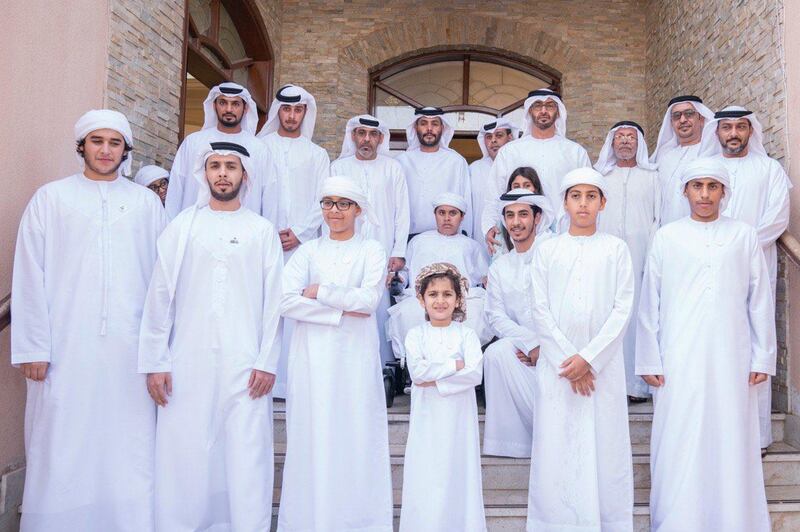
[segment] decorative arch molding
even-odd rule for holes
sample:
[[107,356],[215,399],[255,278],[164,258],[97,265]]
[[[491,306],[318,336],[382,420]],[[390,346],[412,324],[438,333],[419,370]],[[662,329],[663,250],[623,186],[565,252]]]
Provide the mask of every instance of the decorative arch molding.
[[[550,33],[545,25],[532,22],[524,22],[489,16],[472,16],[468,17],[448,15],[429,19],[415,19],[383,27],[353,41],[341,48],[338,59],[339,71],[337,113],[340,121],[369,110],[369,73],[396,62],[430,52],[464,51],[474,50],[508,56],[516,60],[548,69],[561,74],[562,94],[570,113],[568,124],[569,135],[585,145],[601,139],[594,139],[595,124],[591,123],[591,109],[595,102],[592,87],[592,62],[586,54],[559,36]],[[572,117],[583,117],[582,122]]]

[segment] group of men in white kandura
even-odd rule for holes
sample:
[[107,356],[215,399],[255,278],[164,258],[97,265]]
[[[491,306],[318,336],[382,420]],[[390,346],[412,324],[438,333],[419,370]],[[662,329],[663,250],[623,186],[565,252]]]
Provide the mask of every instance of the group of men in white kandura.
[[[279,89],[258,137],[256,106],[244,86],[223,82],[208,94],[204,128],[183,140],[170,173],[148,166],[129,182],[134,135],[124,114],[108,110],[89,111],[74,126],[80,172],[39,188],[20,221],[13,276],[12,362],[27,376],[26,435],[27,470],[21,522],[24,531],[99,530],[269,530],[272,521],[273,477],[272,397],[286,397],[287,439],[277,530],[392,531],[392,485],[381,367],[394,357],[392,343],[407,355],[412,379],[412,410],[401,526],[405,530],[485,530],[474,387],[483,377],[487,403],[483,454],[532,458],[527,522],[529,531],[632,530],[633,483],[626,400],[654,396],[650,519],[654,530],[770,530],[758,449],[771,444],[769,378],[775,371],[775,241],[788,224],[790,182],[778,163],[767,156],[758,118],[740,106],[712,114],[695,95],[670,101],[656,150],[650,161],[641,126],[629,120],[613,124],[593,170],[583,147],[566,138],[566,109],[558,93],[545,88],[529,93],[521,133],[502,117],[483,127],[478,138],[484,157],[471,166],[448,146],[454,132],[440,108],[419,108],[407,130],[409,150],[395,159],[389,153],[387,124],[367,114],[348,120],[340,158],[331,165],[325,151],[312,142],[317,106],[311,94],[292,84]],[[389,307],[388,283],[397,277],[412,287],[401,304]],[[533,190],[512,188],[509,177],[519,169],[540,178]],[[398,339],[385,326],[396,312],[408,323]],[[716,419],[731,430],[720,431],[707,420]]]

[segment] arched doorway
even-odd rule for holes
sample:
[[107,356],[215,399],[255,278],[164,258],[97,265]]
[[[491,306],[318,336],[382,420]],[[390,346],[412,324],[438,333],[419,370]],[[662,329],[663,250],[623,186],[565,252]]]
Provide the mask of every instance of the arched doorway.
[[527,63],[505,54],[482,51],[436,51],[402,59],[370,72],[369,108],[374,115],[388,122],[392,132],[391,147],[395,150],[402,150],[406,148],[405,127],[412,118],[414,109],[424,106],[435,106],[443,108],[457,132],[450,146],[471,161],[481,157],[479,147],[474,140],[481,125],[492,117],[507,116],[516,122],[522,119],[524,100],[531,89],[546,87],[561,91],[561,76],[555,69]]
[[225,81],[233,81],[247,87],[256,102],[262,123],[268,109],[268,95],[272,92],[273,55],[268,36],[258,9],[252,0],[186,0],[185,43],[185,77],[182,94],[180,138],[200,129],[203,123],[203,103],[210,87]]

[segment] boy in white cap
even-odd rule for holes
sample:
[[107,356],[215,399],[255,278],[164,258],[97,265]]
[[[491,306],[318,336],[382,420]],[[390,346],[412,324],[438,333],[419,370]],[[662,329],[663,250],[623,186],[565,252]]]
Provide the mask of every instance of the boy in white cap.
[[333,176],[325,180],[318,197],[324,220],[328,228],[326,235],[301,245],[286,264],[283,277],[282,314],[296,321],[289,350],[289,371],[287,381],[287,450],[278,523],[278,531],[392,531],[392,496],[386,411],[375,314],[385,285],[386,253],[379,242],[365,238],[356,231],[356,219],[362,215],[375,222],[367,195],[355,180],[347,177]]
[[157,194],[163,205],[165,203],[169,182],[169,171],[156,165],[145,165],[137,172],[134,178],[134,182],[148,188]]
[[651,443],[651,476],[650,513],[652,530],[658,532],[723,530],[733,532],[768,532],[770,526],[759,447],[758,387],[776,372],[776,336],[769,275],[757,230],[745,223],[720,214],[737,193],[724,163],[718,158],[700,157],[684,166],[681,179],[691,215],[660,228],[653,240],[644,276],[637,328],[636,370],[652,387],[655,407]]
[[534,402],[534,420],[527,528],[529,532],[575,530],[631,531],[633,526],[633,477],[622,342],[630,318],[634,292],[631,258],[626,244],[619,238],[597,231],[597,215],[605,207],[604,177],[592,168],[580,168],[565,174],[559,191],[570,222],[568,231],[535,247],[533,261],[534,322],[541,339]]
[[[491,338],[483,313],[483,304],[485,292],[482,286],[488,271],[488,257],[483,248],[479,243],[463,234],[461,230],[468,208],[466,200],[458,194],[446,192],[437,196],[432,203],[437,229],[426,231],[414,237],[408,244],[406,266],[398,275],[404,283],[412,283],[423,267],[438,262],[446,262],[455,266],[468,281],[470,289],[466,302],[469,309],[466,325],[473,328],[483,343],[488,342]],[[389,309],[389,318],[387,322],[387,335],[391,341],[395,355],[401,359],[405,354],[404,339],[408,331],[414,326],[424,322],[424,314],[414,295],[414,289],[412,285],[397,298],[401,300]]]
[[28,378],[25,433],[27,463],[21,529],[34,532],[109,531],[147,532],[153,529],[153,449],[156,415],[147,394],[144,376],[135,373],[139,324],[149,278],[156,258],[156,240],[166,223],[164,211],[155,194],[121,176],[130,173],[130,153],[134,144],[130,126],[124,114],[109,110],[92,110],[83,115],[74,127],[81,172],[42,186],[30,201],[21,220],[16,246],[12,291],[11,360]]

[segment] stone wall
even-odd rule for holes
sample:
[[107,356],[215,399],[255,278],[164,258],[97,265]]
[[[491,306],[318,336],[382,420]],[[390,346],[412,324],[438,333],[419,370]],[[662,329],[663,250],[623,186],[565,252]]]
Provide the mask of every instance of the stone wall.
[[587,147],[592,157],[597,155],[608,127],[620,119],[645,120],[645,19],[646,3],[640,0],[601,0],[590,2],[559,0],[547,2],[506,1],[499,3],[430,0],[424,1],[386,2],[379,0],[284,0],[283,5],[280,80],[302,85],[316,95],[319,111],[315,140],[337,156],[346,118],[367,111],[368,69],[421,50],[472,49],[509,52],[535,63],[544,63],[562,73],[563,93],[568,110],[568,135]]
[[691,93],[699,95],[713,111],[732,104],[742,105],[757,113],[764,128],[766,149],[773,157],[783,160],[786,149],[786,130],[785,77],[783,63],[783,0],[676,0],[668,2],[652,0],[647,5],[647,66],[646,71],[648,140],[654,143],[669,99],[678,94]]
[[131,123],[136,144],[134,151],[134,172],[143,164],[156,164],[170,169],[177,146],[179,127],[180,101],[183,78],[182,68],[183,46],[184,0],[110,0],[110,33],[106,97],[106,106],[125,113]]

